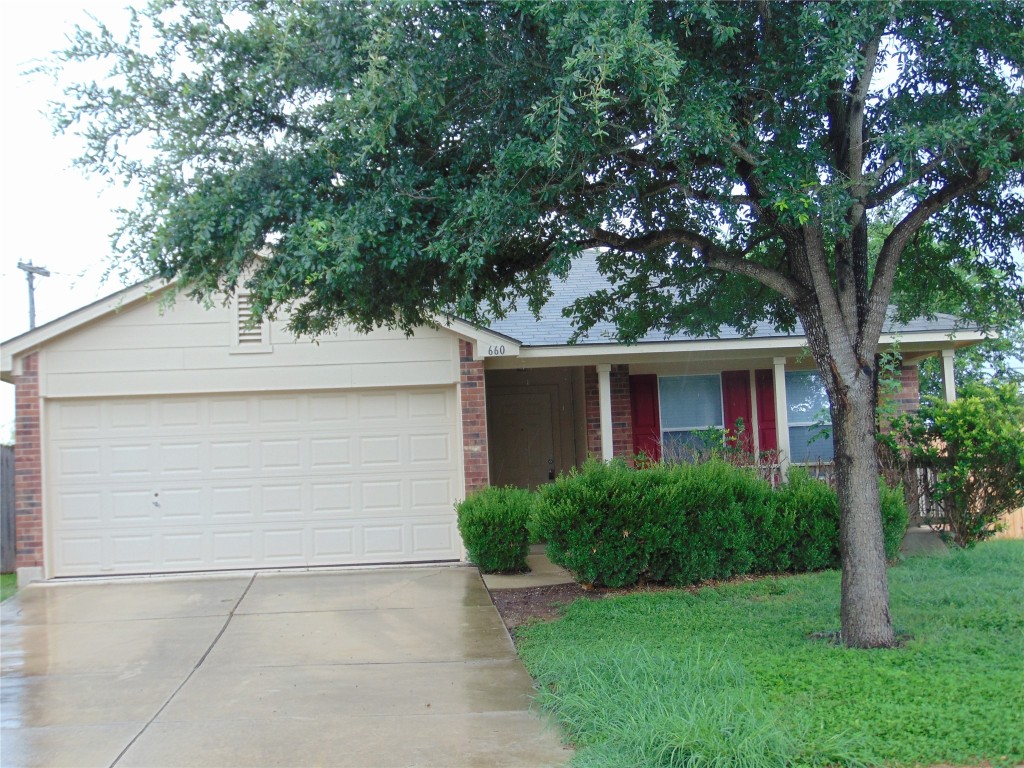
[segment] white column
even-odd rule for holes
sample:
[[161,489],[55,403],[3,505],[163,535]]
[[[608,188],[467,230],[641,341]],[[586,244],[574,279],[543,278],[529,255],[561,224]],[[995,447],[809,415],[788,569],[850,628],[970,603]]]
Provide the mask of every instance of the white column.
[[954,349],[941,349],[942,365],[943,393],[946,402],[952,402],[956,400],[956,391],[954,371]]
[[777,446],[780,458],[780,470],[784,480],[790,463],[790,444],[788,426],[788,411],[785,380],[785,357],[774,357],[773,362],[773,376],[777,440]]
[[601,456],[603,461],[610,461],[613,457],[612,412],[611,406],[610,373],[611,368],[610,364],[598,364],[596,368],[598,380],[601,445]]

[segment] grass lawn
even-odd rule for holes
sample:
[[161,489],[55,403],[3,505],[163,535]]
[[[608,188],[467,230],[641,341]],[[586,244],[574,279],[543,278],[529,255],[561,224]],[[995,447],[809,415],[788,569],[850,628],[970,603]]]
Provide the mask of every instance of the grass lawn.
[[808,635],[838,630],[839,572],[830,572],[741,583],[691,594],[681,590],[642,593],[596,601],[578,600],[559,621],[522,628],[518,635],[521,656],[542,689],[541,703],[556,714],[578,749],[573,765],[586,768],[632,766],[972,765],[1016,765],[1024,761],[1024,541],[995,541],[949,555],[911,558],[890,570],[891,608],[897,630],[910,636],[899,650],[851,651]]
[[7,574],[0,574],[0,603],[15,593],[16,589],[16,574],[12,573]]

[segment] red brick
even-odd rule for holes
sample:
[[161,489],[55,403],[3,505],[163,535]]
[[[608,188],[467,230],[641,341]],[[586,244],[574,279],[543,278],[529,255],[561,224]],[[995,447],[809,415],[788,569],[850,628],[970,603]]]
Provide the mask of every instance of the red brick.
[[[610,381],[612,416],[612,439],[614,456],[630,457],[633,451],[631,401],[629,385],[629,365],[612,365],[610,373]],[[588,455],[601,457],[600,409],[597,369],[591,365],[584,370],[584,394]]]
[[486,399],[483,362],[474,360],[472,343],[460,340],[460,398],[463,440],[464,470],[464,479],[466,494],[489,485],[488,456],[486,420]]
[[15,473],[16,542],[16,567],[37,567],[43,565],[42,552],[43,526],[41,457],[40,430],[40,410],[38,380],[38,354],[34,353],[21,360],[21,373],[15,377],[16,422]]

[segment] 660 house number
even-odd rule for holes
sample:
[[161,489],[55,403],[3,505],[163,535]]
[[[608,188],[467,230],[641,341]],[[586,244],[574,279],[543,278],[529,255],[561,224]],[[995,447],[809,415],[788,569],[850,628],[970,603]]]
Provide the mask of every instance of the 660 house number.
[[506,349],[505,345],[501,344],[499,345],[488,345],[487,352],[488,356],[498,356],[506,354]]

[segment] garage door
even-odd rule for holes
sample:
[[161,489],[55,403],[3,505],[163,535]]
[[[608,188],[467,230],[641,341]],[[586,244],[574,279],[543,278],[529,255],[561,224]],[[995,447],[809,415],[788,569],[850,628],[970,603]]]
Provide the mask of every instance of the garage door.
[[453,509],[458,484],[454,388],[137,399],[50,401],[46,409],[48,554],[53,576],[446,560],[461,557]]

